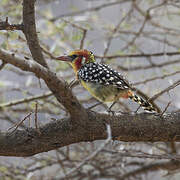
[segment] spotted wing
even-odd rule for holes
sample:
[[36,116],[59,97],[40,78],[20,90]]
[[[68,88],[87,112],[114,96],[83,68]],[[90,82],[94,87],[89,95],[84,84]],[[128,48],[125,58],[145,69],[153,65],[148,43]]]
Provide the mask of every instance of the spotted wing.
[[120,89],[129,89],[130,87],[129,83],[125,79],[120,73],[112,69],[108,66],[103,64],[93,63],[88,63],[90,64],[86,64],[83,66],[81,68],[78,72],[78,78],[81,79],[86,82],[97,83],[101,84],[106,86],[111,85],[115,86]]

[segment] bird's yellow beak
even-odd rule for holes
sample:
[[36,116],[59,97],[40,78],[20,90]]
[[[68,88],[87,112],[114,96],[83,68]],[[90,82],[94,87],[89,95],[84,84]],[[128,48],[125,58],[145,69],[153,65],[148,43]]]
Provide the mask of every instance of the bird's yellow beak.
[[64,61],[68,62],[72,62],[73,59],[69,56],[59,56],[61,57],[57,57],[56,60]]

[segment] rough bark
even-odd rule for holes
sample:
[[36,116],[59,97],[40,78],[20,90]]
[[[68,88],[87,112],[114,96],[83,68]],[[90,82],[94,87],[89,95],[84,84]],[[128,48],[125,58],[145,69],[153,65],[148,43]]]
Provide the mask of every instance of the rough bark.
[[45,67],[47,67],[47,64],[43,56],[39,42],[36,30],[35,17],[35,0],[23,0],[23,26],[24,24],[23,31],[24,32],[27,42],[27,43],[31,52],[33,59],[37,62]]
[[[21,70],[26,71],[32,72],[38,77],[43,79],[47,85],[50,90],[54,93],[54,95],[56,98],[69,112],[73,120],[74,119],[78,119],[75,117],[81,117],[81,125],[83,125],[84,121],[87,117],[87,115],[84,109],[76,98],[72,93],[71,90],[66,82],[61,78],[60,77],[58,78],[55,73],[52,72],[48,69],[35,62],[35,61],[17,58],[14,54],[9,54],[1,50],[0,51],[0,59],[4,60],[2,61],[8,63],[20,68]],[[76,122],[74,121],[73,121],[74,123]]]
[[[85,122],[87,127],[82,127],[81,124],[77,125],[73,125],[71,118],[67,118],[46,124],[40,128],[40,135],[38,130],[32,128],[28,128],[25,130],[18,130],[11,134],[0,132],[0,156],[30,156],[39,153],[44,152],[69,145],[74,143],[83,142],[106,139],[107,135],[105,123],[110,120],[113,141],[114,140],[127,141],[141,141],[145,142],[149,141],[153,142],[158,141],[180,141],[180,113],[173,113],[166,115],[162,116],[153,114],[145,113],[138,114],[134,115],[126,114],[127,115],[112,116],[105,114],[101,114],[90,111],[87,111],[88,117]],[[76,121],[80,120],[80,116]]]
[[113,116],[97,113],[84,109],[83,107],[72,93],[71,90],[63,79],[57,77],[56,74],[46,68],[35,62],[30,60],[28,61],[14,56],[1,50],[0,51],[0,58],[3,62],[11,64],[21,69],[21,70],[33,72],[37,76],[43,79],[49,88],[54,94],[57,99],[70,113],[70,117],[65,119],[47,124],[40,128],[40,135],[36,129],[18,130],[11,134],[0,132],[0,155],[7,156],[28,156],[47,151],[75,143],[85,141],[91,141],[103,139],[107,138],[106,132],[105,123],[111,122],[112,135],[112,139],[115,139],[123,141],[180,141],[180,112],[161,116],[161,115],[145,113],[132,115],[130,114],[126,114],[118,116]]

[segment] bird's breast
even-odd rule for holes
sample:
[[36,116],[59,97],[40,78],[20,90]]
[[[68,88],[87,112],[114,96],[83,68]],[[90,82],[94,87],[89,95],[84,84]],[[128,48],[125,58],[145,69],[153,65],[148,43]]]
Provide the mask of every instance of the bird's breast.
[[100,84],[96,83],[86,82],[82,80],[81,79],[81,83],[85,89],[86,88],[90,93],[90,94],[100,101],[103,102],[113,102],[117,100],[122,97],[123,97],[128,93],[124,90],[122,90],[118,88],[111,85],[107,86]]

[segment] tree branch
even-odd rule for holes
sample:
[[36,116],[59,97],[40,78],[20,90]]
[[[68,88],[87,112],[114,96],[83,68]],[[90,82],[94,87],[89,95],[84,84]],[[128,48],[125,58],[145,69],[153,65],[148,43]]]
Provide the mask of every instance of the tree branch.
[[155,101],[158,97],[167,92],[168,92],[176,87],[180,85],[180,80],[178,80],[171,85],[160,92],[156,94],[148,100],[150,101],[148,102],[151,102]]
[[78,117],[83,116],[81,126],[84,122],[83,119],[85,119],[87,115],[86,114],[85,110],[81,105],[74,95],[72,94],[71,90],[66,82],[62,79],[57,77],[55,73],[52,72],[46,68],[35,62],[36,61],[21,59],[14,56],[16,55],[12,54],[12,55],[0,50],[0,60],[1,58],[3,62],[9,63],[15,66],[20,68],[22,70],[31,72],[35,73],[36,76],[42,78],[45,82],[46,84],[53,93],[57,100],[69,111],[70,115],[76,119],[76,117]]
[[9,24],[8,19],[8,17],[6,17],[6,21],[1,21],[0,24],[0,30],[12,30],[10,31],[17,30],[23,30],[24,27],[23,24]]
[[109,59],[122,58],[128,58],[126,57],[133,58],[137,58],[152,57],[167,56],[173,56],[180,55],[180,52],[178,51],[174,51],[176,52],[167,52],[151,53],[135,54],[123,54],[119,55],[105,56],[101,56],[95,55],[96,58],[101,58],[99,59],[105,58]]
[[121,180],[128,179],[131,177],[135,177],[135,176],[140,174],[143,175],[141,174],[146,174],[148,172],[158,171],[159,169],[163,170],[170,171],[176,170],[180,168],[180,162],[178,161],[168,161],[168,162],[152,163],[150,164],[137,169],[129,172],[125,174],[121,177],[120,178]]
[[42,94],[29,97],[20,99],[21,100],[16,100],[4,103],[1,104],[0,102],[0,112],[1,110],[2,109],[6,107],[9,107],[21,104],[26,103],[37,100],[46,98],[53,95],[53,93],[51,92],[46,92],[48,93],[44,93]]
[[50,19],[50,21],[55,21],[61,18],[66,17],[72,16],[76,16],[80,14],[92,11],[97,11],[103,8],[110,7],[108,6],[113,6],[119,4],[128,2],[131,0],[120,0],[122,1],[117,1],[103,4],[95,7],[83,9],[83,10],[73,12],[65,14],[60,15],[56,17]]
[[[105,122],[109,120],[111,124],[112,139],[116,140],[125,141],[142,141],[146,142],[149,141],[153,142],[158,141],[180,141],[180,113],[173,113],[163,116],[146,113],[144,113],[133,115],[129,114],[116,116],[110,116],[105,114],[101,114],[89,111],[87,111],[88,117],[86,120],[86,128],[82,128],[82,126],[73,126],[71,118],[68,118],[49,123],[39,128],[40,135],[35,128],[29,128],[26,130],[18,130],[13,134],[9,135],[8,133],[0,133],[0,156],[30,156],[39,153],[44,152],[69,145],[74,143],[106,139],[107,137]],[[83,116],[79,116],[79,123],[82,117]]]
[[66,119],[47,124],[40,128],[40,135],[36,129],[18,130],[11,136],[6,133],[0,133],[0,148],[1,146],[0,155],[13,156],[28,156],[68,145],[74,143],[85,141],[92,141],[106,138],[106,133],[104,123],[108,121],[111,122],[112,138],[123,141],[180,141],[180,113],[174,113],[162,116],[161,115],[144,113],[144,114],[113,116],[92,112],[84,109],[63,80],[59,78],[52,72],[34,61],[21,59],[0,50],[0,58],[4,62],[9,63],[21,69],[21,70],[33,72],[37,76],[43,79],[51,91],[52,91],[59,102],[64,105],[72,117]]
[[27,42],[33,58],[37,62],[45,67],[47,67],[47,65],[43,56],[39,42],[36,30],[35,17],[35,0],[30,0],[32,1],[27,0],[23,0],[23,23],[24,27],[23,31],[25,35]]

